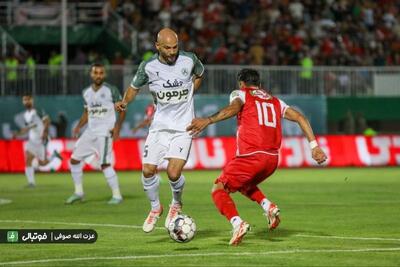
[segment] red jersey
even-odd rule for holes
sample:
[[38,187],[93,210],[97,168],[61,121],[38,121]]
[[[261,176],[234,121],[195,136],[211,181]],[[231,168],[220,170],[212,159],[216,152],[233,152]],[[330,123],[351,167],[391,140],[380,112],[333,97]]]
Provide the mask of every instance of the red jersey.
[[281,144],[282,134],[281,123],[284,113],[288,107],[284,102],[277,98],[270,95],[265,91],[261,89],[249,88],[241,88],[243,89],[233,91],[230,97],[230,101],[236,98],[240,98],[243,103],[242,110],[238,113],[237,118],[238,127],[237,132],[237,156],[247,156],[256,153],[263,153],[277,155]]

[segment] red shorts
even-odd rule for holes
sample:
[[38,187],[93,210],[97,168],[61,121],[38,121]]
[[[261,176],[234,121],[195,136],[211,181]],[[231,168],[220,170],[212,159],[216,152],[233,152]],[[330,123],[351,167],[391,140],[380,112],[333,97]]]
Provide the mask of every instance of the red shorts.
[[252,187],[256,186],[263,181],[268,177],[273,174],[277,167],[278,163],[278,155],[273,155],[261,153],[257,153],[252,155],[244,157],[236,157],[229,162],[224,168],[221,175],[215,182],[215,183],[219,182],[223,183],[225,187],[229,192],[244,191],[248,190]]

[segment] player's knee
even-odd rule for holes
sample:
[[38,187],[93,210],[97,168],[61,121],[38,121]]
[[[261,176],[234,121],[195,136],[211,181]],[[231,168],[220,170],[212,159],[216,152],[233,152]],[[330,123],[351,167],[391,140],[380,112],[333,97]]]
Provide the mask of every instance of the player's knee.
[[168,168],[167,170],[167,174],[169,178],[171,181],[175,181],[179,179],[181,175],[181,170],[176,169],[172,168]]
[[72,158],[71,158],[70,162],[72,165],[76,165],[80,163],[80,161],[76,160]]
[[157,168],[153,166],[143,165],[142,171],[145,178],[149,178],[154,176],[157,172]]

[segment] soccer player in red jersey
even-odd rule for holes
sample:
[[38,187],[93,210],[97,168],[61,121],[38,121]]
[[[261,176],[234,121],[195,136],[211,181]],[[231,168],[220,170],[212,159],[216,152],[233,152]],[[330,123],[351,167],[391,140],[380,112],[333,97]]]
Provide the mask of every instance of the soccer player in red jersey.
[[238,245],[250,228],[250,224],[242,220],[232,199],[229,194],[238,191],[253,201],[257,202],[264,209],[270,231],[274,229],[280,224],[279,208],[267,198],[257,185],[274,173],[278,164],[278,151],[281,145],[282,132],[281,127],[281,119],[284,118],[298,123],[309,142],[313,159],[321,165],[327,158],[323,150],[319,147],[308,120],[300,113],[286,104],[281,100],[269,94],[260,87],[260,77],[258,71],[251,69],[242,69],[238,75],[239,89],[232,92],[230,96],[230,104],[208,118],[195,118],[187,128],[192,135],[196,135],[209,125],[236,115],[238,124],[237,135],[237,150],[236,155],[224,168],[221,175],[217,178],[212,190],[212,198],[217,208],[231,223],[233,227],[233,235],[230,241],[229,245]]

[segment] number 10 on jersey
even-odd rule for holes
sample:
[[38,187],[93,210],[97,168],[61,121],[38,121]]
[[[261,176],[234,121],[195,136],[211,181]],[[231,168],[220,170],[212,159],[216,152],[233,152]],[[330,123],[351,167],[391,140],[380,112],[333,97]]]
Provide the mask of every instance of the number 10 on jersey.
[[[274,107],[272,103],[263,102],[255,101],[257,109],[257,112],[259,125],[264,125],[264,126],[276,128],[276,115]],[[273,116],[269,116],[268,114],[272,115]],[[270,112],[267,111],[270,110]]]

